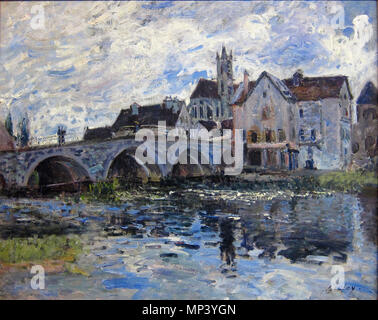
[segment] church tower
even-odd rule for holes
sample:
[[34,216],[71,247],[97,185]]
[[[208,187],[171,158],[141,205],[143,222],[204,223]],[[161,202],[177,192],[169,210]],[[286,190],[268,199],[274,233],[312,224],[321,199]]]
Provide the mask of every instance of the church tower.
[[221,97],[222,113],[225,117],[229,117],[233,115],[232,114],[230,104],[231,98],[233,94],[233,79],[232,56],[232,50],[228,56],[224,46],[222,46],[221,56],[217,53],[216,59],[217,61],[217,77],[218,95]]

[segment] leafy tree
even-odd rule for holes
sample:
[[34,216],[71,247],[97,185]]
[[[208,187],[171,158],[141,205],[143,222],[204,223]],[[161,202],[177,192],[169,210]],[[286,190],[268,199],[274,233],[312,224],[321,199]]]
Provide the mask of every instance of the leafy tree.
[[10,112],[9,113],[6,119],[5,123],[5,127],[9,134],[13,137],[13,127],[12,118]]

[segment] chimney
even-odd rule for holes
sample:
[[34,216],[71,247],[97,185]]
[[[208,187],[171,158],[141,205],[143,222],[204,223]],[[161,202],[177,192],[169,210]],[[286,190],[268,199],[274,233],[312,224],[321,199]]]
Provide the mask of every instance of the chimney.
[[243,96],[246,96],[248,93],[249,78],[248,77],[249,75],[247,71],[245,69],[244,74],[243,87],[244,85],[243,92]]

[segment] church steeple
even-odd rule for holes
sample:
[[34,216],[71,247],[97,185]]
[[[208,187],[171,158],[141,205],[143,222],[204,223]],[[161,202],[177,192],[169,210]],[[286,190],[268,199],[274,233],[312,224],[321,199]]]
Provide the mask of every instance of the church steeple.
[[229,102],[233,93],[233,77],[232,56],[232,50],[228,56],[225,46],[222,46],[221,57],[217,52],[217,74],[218,94],[224,101]]
[[224,46],[222,46],[222,56],[221,54],[222,58],[222,59],[226,59],[227,57],[227,55],[226,50]]

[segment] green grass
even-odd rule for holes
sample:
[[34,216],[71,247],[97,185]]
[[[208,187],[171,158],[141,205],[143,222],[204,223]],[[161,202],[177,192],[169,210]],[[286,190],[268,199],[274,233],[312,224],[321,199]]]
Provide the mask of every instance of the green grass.
[[362,171],[352,171],[350,172],[331,172],[317,177],[320,187],[327,189],[339,191],[350,192],[357,192],[361,191],[364,187],[371,186],[377,186],[377,177],[374,172]]
[[43,238],[15,238],[0,241],[0,262],[7,263],[37,262],[47,260],[63,260],[69,262],[73,262],[82,251],[82,245],[78,237],[72,237],[51,235]]
[[120,184],[117,178],[115,178],[109,181],[102,181],[92,184],[89,185],[88,191],[82,194],[81,197],[82,200],[87,200],[106,199],[110,199],[110,200],[114,198],[116,190],[118,190],[120,186]]

